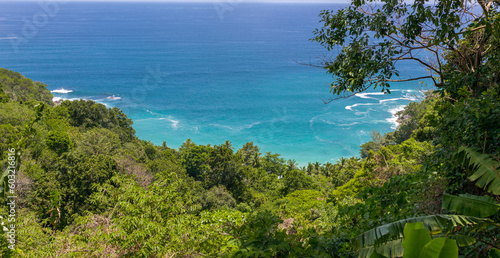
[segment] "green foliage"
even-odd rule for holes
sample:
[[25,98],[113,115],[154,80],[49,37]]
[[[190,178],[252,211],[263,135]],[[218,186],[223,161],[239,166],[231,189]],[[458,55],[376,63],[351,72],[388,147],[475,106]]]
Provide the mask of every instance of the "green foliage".
[[68,151],[73,148],[73,143],[69,136],[67,132],[56,131],[52,131],[47,135],[46,142],[48,148],[54,151],[59,154],[61,154]]
[[443,209],[461,214],[483,218],[490,217],[498,213],[500,209],[500,204],[493,198],[489,196],[478,196],[467,194],[456,196],[445,194],[443,196]]
[[260,163],[265,171],[270,174],[273,174],[278,176],[282,176],[285,171],[284,167],[285,163],[285,161],[282,157],[281,159],[279,154],[272,154],[271,152],[267,152],[265,156],[261,158]]
[[[83,156],[75,156],[70,154],[63,157],[55,168],[58,170],[57,179],[61,185],[61,189],[52,189],[58,191],[61,196],[61,209],[63,213],[61,216],[70,216],[75,213],[79,213],[92,209],[88,201],[88,197],[97,190],[98,185],[105,183],[117,172],[116,162],[108,156],[103,155]],[[67,217],[62,219],[70,219]]]
[[5,103],[9,102],[10,99],[8,95],[4,92],[2,84],[0,82],[0,103]]
[[[483,223],[487,223],[487,220],[473,217],[453,215],[432,215],[428,216],[411,218],[398,221],[381,226],[368,231],[356,237],[355,244],[358,248],[371,250],[375,247],[377,248],[377,252],[385,247],[388,247],[387,252],[393,252],[401,249],[397,246],[401,245],[401,239],[403,239],[405,226],[409,223],[421,223],[430,233],[432,235],[440,236],[452,234],[456,232],[457,227],[477,227],[481,227]],[[419,236],[422,234],[415,233]],[[398,245],[396,241],[400,241]]]
[[417,223],[406,223],[404,231],[404,242],[403,240],[404,253],[403,258],[436,257],[434,258],[458,257],[458,247],[455,240],[444,238],[431,239],[429,232],[425,229],[423,223],[419,222]]
[[401,143],[413,137],[414,138],[419,141],[431,141],[435,133],[435,127],[431,123],[432,119],[438,115],[434,107],[436,104],[436,97],[432,91],[428,91],[426,94],[426,98],[419,102],[413,102],[406,106],[404,110],[397,113],[398,121],[399,125],[397,129],[394,133],[394,139],[397,144]]
[[155,160],[158,156],[159,154],[155,147],[151,144],[147,144],[144,149],[145,149],[146,156],[151,160]]
[[6,151],[10,148],[15,147],[15,144],[20,137],[19,129],[18,129],[10,124],[3,124],[1,125],[0,126],[0,157],[4,157],[4,151]]
[[370,133],[371,139],[372,140],[368,142],[361,145],[361,149],[360,154],[361,152],[361,158],[365,158],[368,157],[370,151],[377,152],[382,146],[386,145],[382,142],[384,139],[380,133],[374,130]]
[[492,159],[490,155],[481,154],[469,148],[465,147],[461,147],[460,151],[457,156],[459,160],[468,171],[472,171],[470,176],[468,177],[470,181],[475,181],[476,185],[481,188],[496,195],[500,195],[500,162]]
[[243,161],[243,165],[248,166],[256,167],[256,168],[260,167],[260,155],[261,155],[259,147],[253,144],[255,143],[251,142],[250,142],[245,144],[242,148],[237,151],[237,155],[239,155]]
[[223,185],[237,198],[242,197],[244,189],[243,178],[243,171],[241,166],[235,156],[230,143],[226,141],[225,143],[214,147],[212,151],[210,152],[209,165],[211,169],[204,174],[204,179],[207,189],[217,185]]
[[[496,155],[500,152],[500,121],[500,113],[499,102],[500,96],[498,92],[498,88],[494,88],[481,93],[477,98],[471,98],[470,92],[466,91],[461,91],[461,96],[460,100],[453,103],[446,101],[440,101],[438,108],[439,115],[433,122],[436,126],[439,137],[436,142],[451,147],[451,152],[455,152],[463,145],[481,150],[481,152]],[[457,128],[460,128],[460,134],[456,133]]]
[[205,174],[211,170],[209,163],[209,159],[212,148],[208,146],[198,145],[193,146],[185,148],[181,153],[182,157],[182,163],[185,168],[188,175],[198,180],[202,179]]
[[[19,147],[19,193],[26,198],[19,213],[19,255],[29,257],[199,257],[354,257],[356,252],[362,257],[448,257],[480,255],[484,257],[497,255],[499,229],[498,180],[498,160],[500,152],[499,114],[500,48],[498,3],[483,1],[477,17],[463,25],[459,18],[465,15],[464,2],[439,1],[432,5],[417,1],[412,5],[402,2],[386,1],[370,10],[371,1],[354,1],[350,6],[337,12],[325,11],[321,14],[324,27],[316,31],[316,40],[329,49],[343,47],[335,60],[325,60],[324,67],[335,77],[331,92],[345,96],[377,87],[383,92],[390,93],[390,82],[400,75],[394,62],[419,59],[415,51],[429,49],[438,62],[426,63],[439,92],[428,92],[423,102],[410,104],[398,115],[399,129],[383,136],[374,130],[371,141],[361,146],[361,158],[342,158],[334,164],[311,163],[300,169],[294,161],[269,152],[262,156],[259,147],[249,142],[235,153],[229,141],[219,145],[197,145],[188,140],[177,150],[136,139],[130,119],[118,108],[109,109],[91,101],[66,101],[52,108],[51,95],[43,84],[34,82],[8,70],[0,70],[0,148]],[[32,105],[42,100],[51,105]],[[451,193],[460,195],[442,194],[445,188]],[[442,214],[450,211],[459,215]],[[5,218],[5,208],[0,214]]]
[[176,252],[180,255],[188,256],[205,255],[211,257],[215,257],[228,256],[237,249],[234,243],[234,238],[229,233],[232,225],[241,225],[244,221],[246,215],[238,211],[226,210],[220,210],[211,212],[205,211],[198,216],[189,215],[179,216],[169,222],[171,226],[170,229],[170,239],[168,243],[170,249]]
[[75,152],[84,155],[115,155],[119,151],[121,146],[121,142],[119,136],[115,133],[107,129],[101,128],[93,128],[80,135],[77,139]]
[[428,230],[426,230],[423,223],[419,222],[415,223],[407,223],[404,228],[404,239],[402,245],[404,249],[404,253],[403,258],[419,258],[422,251],[427,243],[431,242],[432,238]]
[[288,218],[293,218],[295,224],[300,225],[309,225],[313,221],[321,217],[322,216],[321,211],[325,204],[325,196],[321,192],[314,190],[297,190],[280,199],[276,200],[273,205],[275,210],[281,213],[283,217]]
[[213,210],[225,208],[234,208],[236,205],[236,200],[232,197],[231,193],[228,192],[224,186],[215,186],[203,194],[201,201],[202,201],[202,208],[205,210]]
[[437,258],[458,257],[458,247],[455,240],[444,238],[438,238],[434,239],[425,245],[421,252],[421,257]]
[[489,257],[492,258],[496,258],[500,257],[500,250],[495,248],[491,248],[493,249],[490,249],[488,258]]
[[325,169],[331,170],[335,171],[330,173],[325,173],[332,178],[332,182],[334,186],[338,187],[344,185],[353,178],[356,172],[361,169],[362,165],[358,160],[358,159],[353,157],[349,159],[342,158],[337,162],[333,168],[329,168],[329,163],[325,164]]
[[298,190],[304,190],[315,189],[316,187],[311,177],[307,175],[302,171],[294,169],[294,170],[289,171],[284,175],[282,179],[281,178],[283,187],[281,189],[281,194],[284,195],[288,195],[288,194]]
[[122,141],[132,141],[135,137],[135,131],[132,127],[133,122],[123,112],[117,108],[108,109],[103,105],[87,100],[80,100],[76,101],[64,101],[56,108],[62,112],[68,112],[71,126],[79,127],[83,129],[100,128],[105,128],[117,133]]
[[9,124],[15,127],[22,126],[26,125],[35,115],[33,109],[26,105],[22,105],[16,102],[11,102],[7,103],[0,103],[0,124]]
[[7,96],[0,97],[1,101],[0,102],[4,102],[9,99],[16,102],[25,103],[29,102],[32,104],[40,101],[44,103],[52,106],[53,104],[52,100],[53,96],[47,88],[46,90],[46,85],[39,82],[34,82],[30,79],[26,78],[19,73],[12,71],[6,69],[0,68],[0,84],[3,91]]
[[238,248],[231,256],[236,257],[267,257],[284,256],[288,254],[291,248],[290,244],[287,240],[287,235],[285,230],[278,229],[278,224],[284,222],[271,213],[266,211],[257,213],[248,217],[243,225],[235,227],[232,230],[235,241]]
[[[383,93],[390,93],[390,82],[420,80],[427,78],[432,79],[435,85],[445,90],[452,90],[460,83],[472,81],[473,89],[492,85],[481,80],[490,81],[498,78],[494,65],[498,63],[496,51],[498,40],[498,21],[497,6],[491,1],[464,2],[452,1],[438,1],[432,5],[427,5],[425,1],[418,1],[411,4],[401,1],[388,1],[376,6],[372,0],[352,1],[348,7],[336,11],[324,10],[320,15],[323,26],[315,31],[315,36],[312,40],[317,41],[328,50],[339,48],[339,54],[331,60],[324,60],[322,66],[333,75],[334,81],[331,86],[331,93],[339,95],[348,92],[350,97],[356,93],[379,87]],[[430,72],[429,76],[401,78],[396,62],[412,61],[425,67]],[[457,69],[453,62],[447,66],[443,59],[443,51],[451,51],[456,57],[448,57],[448,60],[455,58],[461,69]],[[468,4],[476,3],[482,7],[477,14],[470,12]],[[422,59],[419,51],[428,51],[432,59]],[[473,44],[468,49],[462,41],[473,39]],[[465,79],[470,76],[475,79]]]
[[121,248],[123,255],[142,256],[148,256],[154,253],[159,254],[163,254],[167,253],[165,242],[171,233],[168,227],[168,220],[172,219],[176,216],[184,213],[190,204],[188,193],[179,193],[178,189],[183,180],[178,178],[176,174],[172,173],[159,176],[158,180],[153,183],[146,189],[137,185],[134,180],[118,175],[113,177],[112,182],[104,185],[93,195],[92,201],[95,205],[99,205],[101,209],[107,210],[112,221],[116,227],[111,234],[111,242],[117,245]]
[[361,189],[365,186],[362,181],[361,178],[365,177],[366,173],[365,170],[359,170],[354,176],[354,178],[349,181],[345,184],[340,187],[337,188],[330,196],[329,202],[330,201],[331,201],[336,204],[346,197],[353,196],[354,196],[361,191]]

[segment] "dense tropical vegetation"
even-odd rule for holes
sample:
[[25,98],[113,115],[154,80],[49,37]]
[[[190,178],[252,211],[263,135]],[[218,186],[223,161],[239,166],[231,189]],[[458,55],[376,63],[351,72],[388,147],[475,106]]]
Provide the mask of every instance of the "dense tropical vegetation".
[[[16,193],[16,246],[9,242],[8,234],[0,234],[0,251],[3,257],[17,256],[36,257],[195,257],[199,256],[220,257],[500,257],[500,18],[498,1],[467,2],[446,0],[430,6],[419,0],[412,5],[396,1],[384,1],[379,5],[360,0],[337,12],[324,11],[321,15],[324,27],[317,30],[315,39],[329,49],[341,48],[337,59],[325,61],[324,66],[334,77],[332,92],[343,97],[375,87],[389,93],[391,81],[400,80],[395,62],[405,60],[422,61],[415,51],[424,49],[434,54],[436,62],[426,63],[437,90],[427,92],[424,100],[409,104],[398,116],[400,125],[396,131],[383,135],[373,131],[371,141],[361,146],[360,157],[342,158],[335,163],[311,163],[304,167],[273,153],[261,153],[259,147],[251,142],[237,148],[226,142],[219,145],[198,145],[188,140],[177,150],[163,143],[160,147],[137,138],[130,119],[120,110],[89,101],[66,101],[54,106],[51,94],[42,83],[34,82],[13,71],[0,68],[0,151],[3,176],[1,180],[2,202],[7,205],[11,191]],[[15,188],[9,181],[8,167],[13,147],[17,163]],[[10,207],[4,204],[0,212],[4,229],[8,231]],[[480,9],[469,8],[474,2]]]

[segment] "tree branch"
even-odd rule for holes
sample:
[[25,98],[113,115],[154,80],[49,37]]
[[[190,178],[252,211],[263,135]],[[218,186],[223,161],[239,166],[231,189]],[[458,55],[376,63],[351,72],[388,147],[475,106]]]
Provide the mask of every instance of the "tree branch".
[[385,81],[392,82],[405,82],[418,80],[425,79],[434,79],[434,77],[430,76],[421,76],[423,77],[419,77],[404,79],[395,80],[393,79],[388,79]]

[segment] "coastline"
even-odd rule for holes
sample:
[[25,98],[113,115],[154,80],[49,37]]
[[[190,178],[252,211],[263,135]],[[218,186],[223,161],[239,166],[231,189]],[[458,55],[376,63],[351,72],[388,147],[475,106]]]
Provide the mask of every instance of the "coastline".
[[[330,150],[330,155],[322,155],[318,152],[305,152],[300,149],[289,144],[274,144],[269,136],[273,128],[280,133],[286,128],[287,119],[279,119],[273,122],[252,122],[247,124],[233,125],[223,125],[216,121],[210,122],[203,127],[199,126],[191,130],[186,130],[186,122],[178,118],[149,110],[137,115],[126,113],[133,121],[137,136],[141,139],[151,141],[158,146],[165,140],[170,147],[178,149],[186,139],[191,139],[198,144],[220,144],[227,140],[231,141],[236,149],[240,147],[247,142],[253,142],[262,149],[262,153],[271,152],[280,154],[282,158],[295,160],[301,166],[317,162],[324,164],[328,162],[333,163],[342,158],[351,157],[360,157],[359,150],[361,145],[369,140],[369,134],[373,129],[369,128],[361,130],[357,127],[363,126],[366,121],[358,120],[339,122],[328,112],[321,116],[311,118],[308,122],[314,133],[322,128],[340,128],[345,131],[356,130],[358,137],[349,142],[329,139],[319,135],[313,135],[314,139],[318,144],[331,145],[334,150]],[[406,101],[410,102],[420,100],[409,96],[417,91],[411,90],[400,90],[406,94],[396,98],[375,92],[361,94],[353,98],[354,102],[358,100],[362,102],[344,106],[345,113],[351,112],[364,119],[368,119],[368,114],[358,114],[362,112],[376,112],[372,110],[379,108],[378,113],[391,115],[374,121],[375,124],[388,124],[390,128],[381,134],[394,131],[397,127],[398,123],[396,114],[408,104],[385,106],[393,102]],[[108,108],[119,107],[127,102],[127,98],[122,99],[110,94],[101,96],[97,98],[79,98],[75,96],[77,89],[56,88],[51,91],[54,96],[53,100],[56,105],[62,101],[67,100],[71,101],[81,99],[90,100],[104,105]],[[173,134],[177,132],[178,136],[173,136],[177,142],[170,141],[160,134],[166,130]],[[209,129],[212,137],[201,139],[196,137],[203,133]],[[242,137],[245,133],[252,132],[257,130],[256,137]],[[331,135],[333,139],[339,136]],[[349,150],[341,152],[345,149]]]

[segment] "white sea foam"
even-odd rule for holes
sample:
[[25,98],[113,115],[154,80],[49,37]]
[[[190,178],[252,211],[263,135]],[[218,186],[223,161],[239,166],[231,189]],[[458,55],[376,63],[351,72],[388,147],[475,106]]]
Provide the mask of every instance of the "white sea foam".
[[14,40],[18,39],[18,37],[0,37],[0,40]]
[[357,93],[354,95],[360,98],[367,99],[376,99],[374,98],[369,96],[375,95],[373,96],[378,95],[385,95],[385,93],[381,92],[375,92],[371,93]]
[[228,130],[237,132],[241,132],[241,131],[250,129],[257,125],[261,124],[263,122],[256,122],[246,125],[238,126],[240,127],[236,128],[227,125],[215,124],[210,124],[210,126],[221,128]]
[[338,126],[344,127],[348,127],[360,124],[359,122],[351,122],[353,123],[339,124]]
[[407,98],[403,97],[402,98],[398,98],[384,99],[379,101],[380,104],[387,102],[392,102],[400,100],[407,100]]
[[358,136],[362,137],[369,134],[367,131],[362,130],[358,130],[357,133]]
[[248,125],[244,126],[242,126],[242,129],[250,129],[255,126],[261,124],[261,122],[255,122]]
[[391,129],[392,129],[396,130],[399,125],[399,122],[398,124],[397,119],[396,114],[400,111],[404,110],[405,106],[406,105],[402,105],[398,106],[389,110],[392,116],[391,117],[386,119],[386,121],[392,124]]
[[328,120],[321,119],[321,121],[327,124],[332,125],[337,125],[337,123],[333,122],[332,122]]
[[327,140],[323,139],[318,136],[313,137],[318,141],[326,143],[336,143],[330,140]]
[[60,89],[59,89],[51,91],[52,93],[65,94],[72,93],[73,91],[74,90],[70,90],[62,88]]
[[409,94],[406,94],[402,97],[398,98],[384,99],[379,101],[380,104],[388,102],[392,102],[400,100],[412,101],[416,101],[417,99],[416,97]]
[[210,126],[222,128],[230,130],[233,130],[233,127],[225,125],[215,124],[210,124]]
[[[173,130],[174,129],[178,129],[180,122],[181,121],[174,119],[172,116],[162,117],[165,116],[151,111],[150,110],[146,110],[146,112],[150,113],[150,114],[155,116],[158,118],[148,118],[150,119],[165,120],[169,121],[172,125]],[[144,120],[149,120],[147,119],[141,119]]]
[[108,97],[105,99],[112,100],[121,100],[121,97],[118,97],[114,95]]
[[174,129],[178,129],[178,128],[180,121],[178,120],[173,119],[171,116],[169,116],[165,118],[159,118],[159,120],[166,120],[170,122],[171,124],[172,122],[172,128]]
[[358,106],[365,106],[374,105],[374,103],[358,103],[350,106],[346,106],[345,109],[349,110],[353,110],[351,109]]
[[175,129],[177,129],[179,125],[180,121],[178,120],[172,119],[168,120],[172,123],[172,127]]

